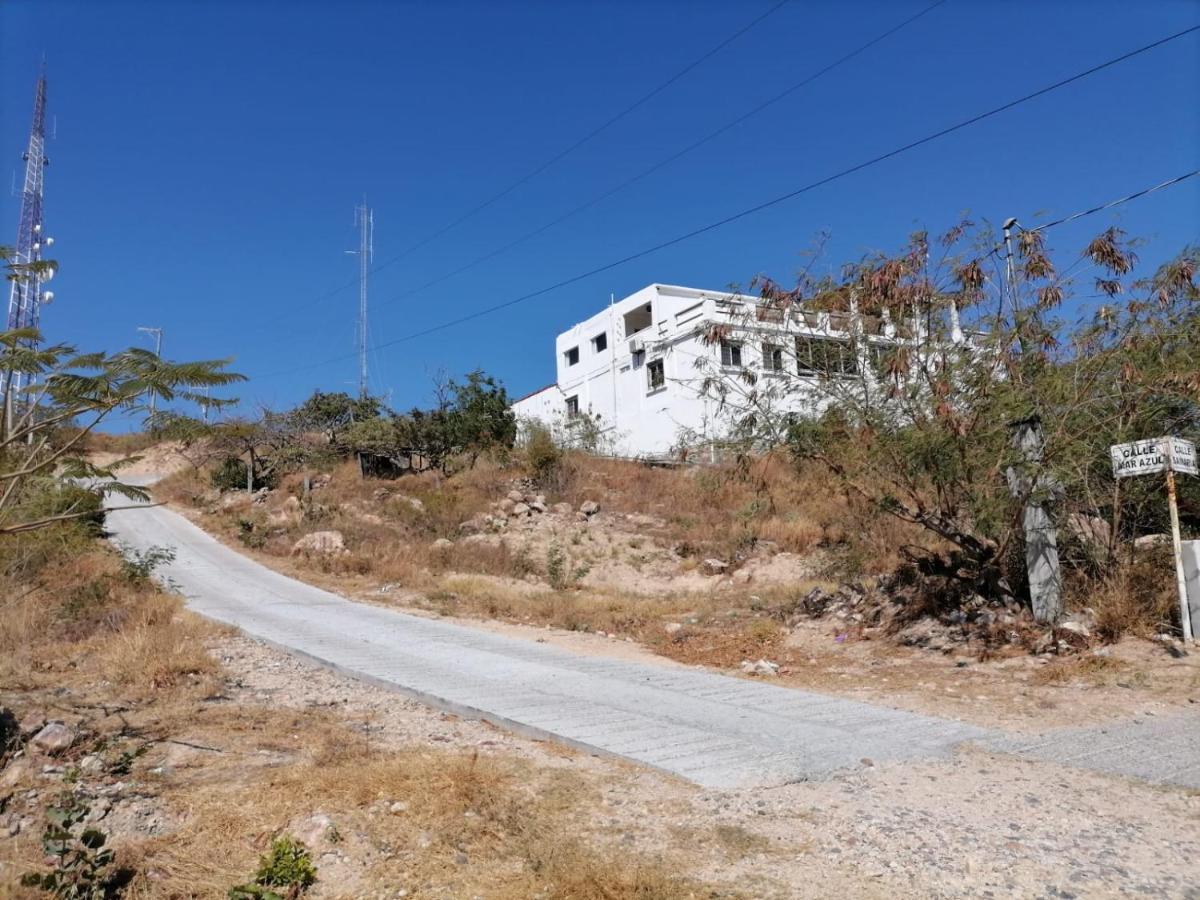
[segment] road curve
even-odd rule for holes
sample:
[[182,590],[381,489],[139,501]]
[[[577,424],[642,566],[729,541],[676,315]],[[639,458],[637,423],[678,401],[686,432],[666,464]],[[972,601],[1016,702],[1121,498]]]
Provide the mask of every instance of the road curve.
[[249,635],[349,674],[389,687],[436,707],[539,738],[551,738],[584,750],[614,755],[677,775],[707,787],[725,788],[816,779],[872,761],[945,756],[961,741],[997,737],[967,724],[691,669],[580,656],[542,644],[355,602],[279,574],[223,545],[183,517],[163,507],[109,512],[108,525],[116,541],[140,550],[156,545],[174,548],[175,560],[161,569],[197,613],[237,627]]

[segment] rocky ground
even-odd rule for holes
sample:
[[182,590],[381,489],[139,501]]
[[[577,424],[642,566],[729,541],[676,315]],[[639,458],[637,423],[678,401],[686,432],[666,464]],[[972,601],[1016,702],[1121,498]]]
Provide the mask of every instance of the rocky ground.
[[313,666],[243,637],[224,640],[213,650],[240,685],[230,697],[291,708],[333,707],[374,739],[393,746],[429,743],[524,755],[540,765],[585,771],[605,784],[598,820],[610,838],[652,853],[679,854],[681,847],[695,847],[686,862],[689,873],[761,897],[932,896],[1200,896],[1191,871],[1200,849],[1200,795],[968,748],[950,761],[876,766],[824,782],[746,791],[708,791],[613,760],[590,757],[504,733],[491,726],[438,713],[391,692]]
[[[759,790],[708,791],[613,760],[586,756],[430,710],[395,693],[324,670],[241,636],[216,638],[211,649],[228,674],[219,703],[334,715],[383,748],[435,747],[522,758],[534,766],[579,776],[598,788],[598,802],[575,825],[598,840],[669,862],[679,870],[738,896],[770,898],[848,896],[975,897],[1197,897],[1193,863],[1200,851],[1200,795],[967,748],[948,761],[898,765],[873,765],[832,780]],[[200,782],[219,758],[221,778],[235,783],[245,772],[286,763],[292,750],[260,751],[239,762],[237,736],[215,741],[211,732],[180,733],[133,759],[93,752],[70,766],[56,760],[74,724],[44,726],[39,715],[22,724],[34,741],[4,772],[4,784],[37,784],[8,799],[3,822],[8,836],[37,826],[29,809],[69,782],[91,802],[90,818],[109,832],[112,841],[168,836],[186,814],[166,802],[172,781]],[[288,822],[288,828],[312,846],[321,877],[313,897],[421,896],[409,887],[383,894],[362,875],[382,851],[372,837],[372,817],[405,816],[406,805],[381,798],[359,815],[316,806]]]

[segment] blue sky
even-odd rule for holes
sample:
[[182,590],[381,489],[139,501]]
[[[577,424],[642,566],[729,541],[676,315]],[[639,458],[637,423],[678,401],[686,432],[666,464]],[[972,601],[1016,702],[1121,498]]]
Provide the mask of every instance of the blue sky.
[[[290,405],[316,388],[353,390],[356,376],[353,208],[365,193],[376,215],[376,264],[384,263],[543,163],[771,7],[775,2],[244,2],[10,0],[0,5],[0,178],[20,168],[38,64],[45,53],[56,132],[46,184],[47,221],[61,269],[42,324],[51,338],[111,351],[140,341],[139,324],[166,328],[166,355],[176,358],[231,356],[252,381],[239,392],[249,402]],[[371,336],[382,344],[543,287],[771,198],[1200,21],[1195,0],[989,2],[951,0],[854,60],[654,175],[515,249],[415,295],[413,289],[483,255],[636,174],[930,4],[930,0],[791,2],[602,134],[484,211],[371,277]],[[378,351],[371,359],[372,387],[400,409],[427,400],[431,375],[485,368],[518,395],[553,380],[553,335],[618,297],[654,281],[719,288],[763,272],[787,282],[817,231],[828,230],[830,264],[898,246],[914,228],[945,229],[964,211],[997,222],[1012,214],[1029,223],[1082,209],[1198,167],[1200,155],[1200,39],[1194,34],[1029,104],[716,231],[473,322]],[[1050,234],[1052,246],[1073,251],[1093,232],[1112,222],[1150,241],[1141,252],[1145,269],[1200,238],[1199,178]],[[19,200],[3,192],[0,241],[14,240]]]

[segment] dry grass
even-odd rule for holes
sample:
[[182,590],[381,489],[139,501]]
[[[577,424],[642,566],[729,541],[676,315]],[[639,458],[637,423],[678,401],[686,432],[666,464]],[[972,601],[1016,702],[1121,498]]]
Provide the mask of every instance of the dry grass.
[[657,636],[652,645],[657,652],[682,662],[730,668],[735,667],[742,661],[766,658],[777,662],[785,658],[781,649],[787,632],[779,623],[767,618],[753,618],[748,620],[712,621],[699,625],[689,625],[674,633]]
[[[713,556],[736,563],[754,548],[763,546],[802,555],[821,549],[857,573],[884,572],[896,562],[896,547],[917,538],[910,526],[865,510],[859,502],[831,491],[828,476],[812,467],[798,469],[783,456],[768,456],[743,465],[667,469],[568,453],[543,491],[549,504],[599,500],[607,513],[651,515],[662,524],[638,527],[643,541],[675,550],[685,563]],[[298,537],[312,530],[335,529],[343,533],[351,553],[336,559],[312,559],[313,567],[331,574],[365,574],[416,589],[429,586],[428,575],[451,571],[522,578],[538,568],[527,558],[511,550],[476,546],[434,552],[430,545],[439,538],[458,539],[462,523],[483,513],[530,473],[517,456],[504,464],[484,459],[471,469],[446,477],[433,471],[392,481],[362,480],[352,462],[334,468],[330,483],[316,491],[302,512],[280,523],[277,513],[284,498],[302,496],[302,475],[289,476],[281,484],[267,507],[245,504],[215,509],[214,524],[266,553],[285,557]],[[186,471],[175,474],[157,488],[160,494],[173,501],[212,509],[216,500],[203,472]]]
[[1090,608],[1095,615],[1096,631],[1102,640],[1112,641],[1128,633],[1144,637],[1163,630],[1169,630],[1178,602],[1173,576],[1174,571],[1167,547],[1156,547],[1128,559],[1104,580],[1078,580],[1068,585],[1070,601],[1078,608]]
[[[244,878],[272,837],[297,831],[317,812],[332,819],[339,838],[335,847],[363,864],[317,874],[337,896],[358,896],[407,888],[410,892],[513,899],[537,896],[578,900],[703,897],[700,884],[676,874],[669,865],[610,847],[593,832],[589,812],[598,802],[598,788],[586,778],[560,770],[539,770],[516,758],[419,749],[398,752],[379,749],[329,716],[260,710],[248,715],[226,710],[207,717],[202,729],[188,734],[228,745],[236,735],[241,754],[216,757],[203,777],[178,786],[163,797],[182,820],[176,831],[128,849],[124,858],[141,873],[131,886],[131,896],[223,897],[229,886]],[[263,749],[291,755],[292,763],[269,766],[255,760]],[[305,729],[302,746],[295,741],[297,728]],[[315,846],[317,860],[327,847]]]
[[161,594],[151,583],[124,575],[116,553],[86,537],[83,542],[65,540],[61,547],[70,547],[70,554],[33,574],[29,581],[8,581],[4,594],[10,598],[0,619],[0,673],[13,682],[54,680],[78,685],[98,678],[118,686],[130,696],[142,696],[184,684],[192,686],[215,675],[216,667],[202,646],[212,627],[196,617],[183,612],[179,599]]
[[1095,686],[1104,686],[1112,683],[1119,678],[1128,680],[1132,683],[1143,681],[1145,676],[1137,672],[1125,661],[1105,656],[1086,655],[1067,658],[1049,663],[1031,674],[1030,682],[1039,685],[1062,685],[1077,682],[1085,682]]
[[770,852],[775,849],[769,839],[740,825],[719,824],[714,826],[713,833],[716,842],[727,856],[737,859],[757,854],[762,854]]
[[[64,717],[81,736],[60,762],[69,773],[88,752],[112,761],[128,751],[149,750],[119,776],[133,801],[153,804],[167,824],[166,833],[152,838],[134,829],[116,833],[111,842],[132,879],[123,896],[218,898],[253,874],[259,856],[276,836],[299,830],[317,812],[333,818],[339,835],[336,847],[313,847],[323,889],[331,896],[367,896],[407,889],[411,895],[480,896],[510,900],[535,896],[565,900],[680,900],[711,895],[711,890],[680,874],[686,865],[673,857],[645,857],[618,843],[593,816],[601,797],[599,782],[564,769],[539,767],[522,758],[416,747],[398,750],[379,747],[332,712],[239,705],[224,702],[222,673],[204,647],[215,628],[181,610],[180,603],[129,572],[111,549],[71,525],[42,544],[27,542],[0,544],[4,615],[0,617],[0,678],[6,687],[4,701],[19,718],[34,710]],[[0,852],[0,896],[18,896],[12,879],[43,865],[37,828],[26,828]],[[37,791],[45,804],[68,784],[40,774],[40,764],[15,773],[7,788]],[[69,776],[90,791],[119,777],[93,774]],[[329,849],[345,853],[353,862],[329,864]],[[107,829],[121,816],[115,811],[99,824]]]
[[566,471],[558,497],[575,505],[587,499],[599,499],[607,509],[625,513],[650,513],[666,520],[663,537],[692,551],[693,555],[731,559],[759,540],[774,542],[780,550],[801,554],[833,542],[842,542],[859,530],[858,509],[839,493],[830,491],[829,477],[811,467],[798,468],[782,455],[764,456],[739,465],[661,469],[624,461],[573,455],[564,465]]

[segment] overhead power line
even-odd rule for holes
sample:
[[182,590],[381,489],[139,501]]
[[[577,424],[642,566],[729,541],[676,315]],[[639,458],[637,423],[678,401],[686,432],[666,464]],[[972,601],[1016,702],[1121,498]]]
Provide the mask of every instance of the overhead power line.
[[[771,7],[633,102],[544,162],[497,193],[480,202],[434,232],[370,269],[368,274],[372,275],[420,249],[510,194],[518,188],[529,182],[664,91],[787,4],[791,0],[778,0]],[[300,308],[308,308],[334,296],[359,282],[356,277],[304,303]]]
[[[951,134],[1170,43],[1200,30],[1200,25],[1196,25],[1105,61],[1075,74],[903,145],[788,192],[715,221],[539,289],[415,332],[375,345],[377,351],[454,327],[514,306],[655,253],[755,214]],[[346,359],[354,355],[343,354],[320,361],[258,376],[263,379],[316,368]]]
[[499,256],[577,215],[622,191],[729,131],[861,54],[944,4],[948,0],[938,0],[930,5],[771,97],[746,112],[635,175],[544,224],[481,256],[417,287],[406,291],[392,298],[398,300],[413,296]]
[[378,265],[374,271],[378,271],[420,249],[510,194],[518,188],[529,182],[565,158],[638,109],[724,49],[787,4],[790,0],[777,0],[771,7],[709,50],[689,63],[635,101],[526,174],[520,177],[498,192],[485,199],[429,235]]
[[1120,198],[1114,199],[1102,204],[1038,226],[1027,230],[1032,231],[1043,231],[1056,226],[1095,214],[1177,184],[1200,174],[1200,168]]

